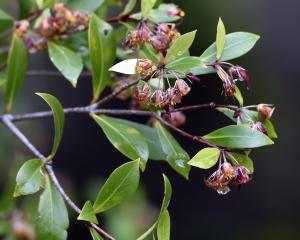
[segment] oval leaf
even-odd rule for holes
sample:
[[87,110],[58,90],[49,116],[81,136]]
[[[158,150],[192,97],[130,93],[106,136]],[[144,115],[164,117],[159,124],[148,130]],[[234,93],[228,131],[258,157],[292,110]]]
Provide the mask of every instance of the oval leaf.
[[39,207],[39,212],[40,216],[37,222],[37,231],[38,239],[61,240],[67,240],[67,233],[66,229],[69,227],[69,222],[67,210],[63,199],[56,188],[51,181],[47,175],[46,177],[46,185],[45,189],[40,198]]
[[191,46],[195,38],[196,33],[196,29],[195,31],[190,32],[180,36],[176,39],[174,41],[168,51],[165,59],[166,63],[168,63],[175,60],[176,59],[183,56],[184,52],[185,54]]
[[28,55],[26,47],[22,40],[15,34],[14,34],[10,50],[8,55],[7,66],[7,76],[5,96],[5,111],[10,113],[15,98],[17,95],[22,85],[25,78],[28,67]]
[[105,0],[83,0],[85,1],[79,0],[74,0],[70,2],[70,7],[75,10],[79,10],[89,14],[97,10],[103,3],[104,5]]
[[36,94],[44,99],[53,111],[54,125],[55,129],[54,142],[52,149],[51,154],[48,158],[48,159],[52,159],[56,153],[62,138],[64,126],[64,111],[62,106],[58,100],[53,96],[49,94],[43,93],[36,93]]
[[141,11],[143,16],[146,17],[148,16],[150,12],[153,8],[157,0],[142,0],[141,3]]
[[90,201],[87,201],[84,205],[80,213],[80,214],[77,219],[79,220],[91,222],[97,224],[98,224],[98,221],[96,215],[95,215],[93,207]]
[[218,59],[220,59],[224,50],[225,40],[226,32],[224,24],[221,18],[219,18],[219,21],[217,27],[216,45],[217,50],[216,57]]
[[103,239],[98,233],[95,229],[91,228],[89,228],[91,235],[93,240],[103,240]]
[[53,42],[49,41],[48,44],[48,50],[50,59],[55,66],[62,74],[67,80],[69,80],[73,87],[76,87],[77,83],[77,81],[83,68],[83,65],[81,57],[77,54],[71,50],[63,46],[57,44]]
[[157,227],[157,234],[158,240],[169,240],[170,238],[170,218],[169,213],[167,209],[165,209],[162,213],[158,222]]
[[133,75],[136,74],[136,67],[138,60],[139,59],[129,59],[120,62],[111,67],[109,70],[110,71],[121,73],[129,75]]
[[196,167],[204,169],[208,169],[214,166],[217,162],[219,158],[220,154],[220,150],[216,148],[205,148],[198,152],[188,163],[189,164]]
[[12,17],[2,10],[0,8],[0,32],[2,32],[8,30],[8,29],[13,27],[13,21],[14,23],[13,17]]
[[91,67],[93,79],[93,93],[94,101],[96,101],[99,97],[102,92],[107,85],[110,79],[110,73],[108,72],[109,68],[113,65],[116,55],[116,40],[113,28],[107,23],[95,15],[93,14],[90,18],[88,35],[89,47],[89,54],[91,63]]
[[167,156],[167,161],[172,168],[187,179],[188,179],[189,174],[190,170],[190,166],[187,163],[190,159],[188,154],[187,153],[179,144],[175,139],[159,122],[155,122],[154,127],[157,129],[160,141],[161,144],[164,151]]
[[99,116],[93,115],[94,120],[98,123],[103,130],[105,134],[114,147],[118,149],[119,151],[132,160],[141,159],[141,167],[144,171],[149,155],[149,151],[148,146],[144,138],[137,129],[133,128],[134,127],[128,125],[123,121],[119,119],[114,118],[105,116]]
[[245,154],[230,152],[227,153],[227,154],[229,158],[232,162],[235,165],[239,166],[243,166],[247,169],[249,174],[252,174],[254,171],[254,165],[252,160]]
[[119,204],[125,200],[133,194],[136,190],[138,186],[139,182],[140,175],[139,170],[139,159],[125,164],[116,169],[109,177],[99,192],[93,207],[96,214],[97,213],[102,212],[107,210]]
[[171,62],[166,65],[166,68],[182,73],[186,73],[190,72],[193,68],[199,67],[204,65],[200,58],[199,57],[195,57],[189,56],[187,57],[185,57],[179,58]]
[[232,148],[236,149],[255,148],[259,147],[273,144],[273,141],[264,134],[248,127],[243,126],[231,125],[217,130],[203,137],[207,140],[212,143],[222,147]]
[[44,178],[41,172],[41,168],[43,167],[43,163],[44,162],[39,159],[34,159],[28,161],[24,163],[18,172],[16,179],[16,185],[14,193],[14,197],[16,197],[21,195],[25,195],[32,194],[40,190],[44,183]]
[[168,208],[171,198],[172,194],[172,187],[170,182],[168,178],[165,174],[163,174],[164,184],[164,196],[160,212],[160,216],[164,210]]
[[123,15],[128,15],[134,8],[136,4],[137,0],[129,0],[125,7],[123,11],[120,15],[122,16]]

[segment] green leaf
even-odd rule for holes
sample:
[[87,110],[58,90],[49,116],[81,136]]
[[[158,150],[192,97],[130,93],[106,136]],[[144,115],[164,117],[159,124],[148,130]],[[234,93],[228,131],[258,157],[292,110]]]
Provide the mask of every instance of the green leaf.
[[143,54],[143,58],[148,59],[155,63],[159,63],[159,56],[151,44],[147,43],[146,43],[143,48],[142,50],[141,48],[141,53]]
[[188,154],[187,153],[179,144],[175,139],[159,122],[155,122],[154,127],[157,129],[160,141],[161,144],[164,151],[167,156],[167,161],[172,168],[187,179],[188,179],[189,174],[190,170],[190,166],[187,163],[190,159]]
[[139,131],[131,126],[129,126],[124,122],[118,119],[110,117],[104,116],[99,116],[93,115],[94,120],[98,123],[113,146],[126,156],[132,160],[141,159],[141,167],[144,171],[149,155],[149,151],[148,146],[144,138]]
[[[257,35],[252,33],[242,32],[234,32],[236,33],[231,33],[226,35],[225,40],[225,45],[223,53],[221,59],[220,57],[220,61],[225,61],[234,59],[239,57],[245,54],[251,50],[259,39],[261,37]],[[217,60],[216,57],[216,43],[214,43],[199,57],[206,63],[212,63]]]
[[109,71],[117,72],[120,73],[129,75],[133,75],[136,74],[136,67],[138,60],[139,59],[128,59],[123,61],[122,61],[116,64],[109,69]]
[[73,0],[71,1],[70,2],[70,7],[75,10],[79,10],[84,12],[88,14],[89,14],[95,11],[101,7],[105,2],[105,0],[83,0],[85,1],[79,0]]
[[220,154],[220,150],[216,148],[205,148],[198,152],[188,163],[189,164],[196,167],[204,169],[208,169],[214,166],[217,162],[219,158]]
[[93,93],[94,101],[96,101],[99,97],[102,92],[108,84],[110,80],[110,74],[108,71],[113,64],[115,60],[116,54],[116,40],[114,32],[112,26],[93,14],[90,18],[88,38],[89,38],[89,54],[91,63],[91,67],[93,78]]
[[98,233],[95,229],[91,228],[89,228],[91,235],[93,239],[94,240],[103,240],[103,239]]
[[77,54],[71,50],[63,46],[57,44],[53,42],[49,41],[48,44],[48,50],[50,58],[50,59],[55,66],[62,74],[67,80],[69,80],[73,87],[76,87],[78,79],[83,68],[83,65],[81,57]]
[[120,14],[121,16],[126,15],[128,15],[134,8],[136,4],[137,0],[129,0],[125,7],[125,8],[121,14]]
[[119,204],[130,197],[136,190],[139,184],[140,173],[139,172],[139,159],[125,164],[116,169],[109,177],[99,192],[93,207],[95,212],[96,213],[103,212]]
[[162,212],[157,225],[157,234],[158,240],[169,240],[170,238],[170,218],[169,213],[167,209],[166,209]]
[[265,127],[266,127],[267,131],[267,135],[271,138],[277,138],[278,136],[276,131],[274,127],[272,122],[270,120],[266,119],[263,121],[262,122]]
[[117,121],[133,128],[134,128],[140,132],[147,144],[149,149],[149,159],[156,160],[163,160],[166,158],[166,154],[164,152],[160,143],[160,140],[157,132],[156,129],[150,127],[146,125],[126,120],[120,119],[114,119]]
[[22,40],[15,34],[14,34],[10,50],[8,55],[7,66],[7,79],[6,83],[5,102],[5,108],[6,112],[10,112],[15,98],[17,95],[22,85],[25,78],[28,67],[28,55],[26,47]]
[[244,102],[243,96],[242,96],[241,92],[237,86],[235,84],[234,88],[235,88],[234,96],[238,102],[241,107],[243,106]]
[[36,0],[36,3],[39,9],[51,8],[57,1],[58,0]]
[[167,64],[168,63],[182,56],[191,46],[195,38],[196,33],[196,29],[195,31],[190,32],[180,36],[176,39],[175,39],[167,53],[165,60]]
[[224,24],[221,18],[219,18],[219,21],[217,27],[216,45],[217,50],[216,57],[218,59],[220,59],[223,53],[225,44],[225,40],[226,32]]
[[48,158],[51,159],[54,157],[60,144],[63,133],[64,125],[64,111],[62,106],[58,100],[53,96],[49,94],[43,93],[36,93],[36,94],[44,99],[50,107],[53,113],[54,123],[55,130],[54,141],[52,149],[51,154]]
[[162,212],[168,208],[171,198],[172,194],[172,187],[170,182],[168,178],[165,174],[163,174],[164,184],[164,196],[160,212],[160,216],[162,213]]
[[254,170],[253,161],[245,154],[230,152],[227,153],[227,154],[229,158],[233,163],[233,164],[238,166],[242,166],[246,167],[250,175],[251,174],[255,171]]
[[93,207],[90,201],[87,201],[84,205],[80,213],[80,214],[77,219],[79,220],[91,222],[97,224],[98,224],[98,221],[96,215],[95,215]]
[[40,190],[44,183],[44,178],[41,172],[41,168],[43,167],[43,163],[44,162],[39,159],[35,159],[25,162],[23,165],[20,169],[17,175],[16,180],[16,185],[14,193],[14,197],[17,197],[21,195],[26,195],[35,193]]
[[150,12],[153,8],[157,0],[142,0],[141,3],[141,11],[143,16],[146,17],[148,16]]
[[2,32],[8,30],[8,29],[13,27],[13,17],[12,17],[5,12],[1,9],[0,10],[0,32]]
[[39,207],[39,212],[40,216],[37,222],[37,231],[38,239],[49,240],[67,240],[67,233],[66,229],[69,227],[69,222],[67,210],[63,199],[56,188],[51,181],[47,175],[46,177],[46,185],[45,189],[40,198]]
[[182,73],[187,73],[191,71],[192,69],[203,65],[203,63],[199,57],[195,57],[190,56],[186,57],[179,58],[171,62],[166,65],[166,68]]
[[253,148],[269,145],[273,144],[273,141],[264,134],[260,132],[245,126],[230,125],[223,128],[217,130],[203,137],[207,140],[212,143],[222,147],[238,149]]

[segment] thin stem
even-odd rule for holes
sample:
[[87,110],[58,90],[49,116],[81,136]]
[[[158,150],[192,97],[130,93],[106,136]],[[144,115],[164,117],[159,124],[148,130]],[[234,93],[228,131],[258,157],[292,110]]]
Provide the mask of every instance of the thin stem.
[[232,110],[236,110],[238,107],[232,105],[228,105],[216,104],[212,102],[213,103],[205,104],[194,105],[183,107],[182,107],[170,110],[170,112],[186,111],[190,110],[201,109],[209,109],[209,108],[213,109],[220,108],[227,108]]
[[[71,199],[65,192],[61,185],[60,184],[56,176],[52,166],[49,164],[47,164],[47,158],[36,149],[35,147],[18,128],[13,124],[12,119],[13,119],[12,115],[5,115],[3,116],[2,117],[2,121],[13,134],[38,158],[45,163],[45,167],[53,183],[59,192],[66,202],[76,213],[80,214],[81,210]],[[88,224],[95,229],[100,234],[107,239],[111,240],[115,240],[115,239],[98,226],[92,223]]]

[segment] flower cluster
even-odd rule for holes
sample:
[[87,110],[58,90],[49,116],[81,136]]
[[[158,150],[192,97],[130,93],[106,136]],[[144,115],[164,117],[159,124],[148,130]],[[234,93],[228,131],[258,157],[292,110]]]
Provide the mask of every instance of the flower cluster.
[[224,163],[220,164],[218,169],[214,172],[206,179],[205,180],[206,185],[211,188],[215,190],[220,194],[227,194],[230,190],[229,184],[241,185],[249,182],[250,178],[248,174],[248,170],[243,166],[233,166],[225,159],[224,158]]
[[47,40],[56,40],[68,37],[72,33],[85,30],[87,28],[89,19],[87,15],[80,11],[72,11],[65,7],[63,3],[56,3],[50,11],[51,15],[50,17],[41,20],[40,24],[35,28],[31,32],[29,20],[22,20],[16,23],[15,28],[15,33],[23,39],[29,52],[32,53],[43,50],[47,47]]

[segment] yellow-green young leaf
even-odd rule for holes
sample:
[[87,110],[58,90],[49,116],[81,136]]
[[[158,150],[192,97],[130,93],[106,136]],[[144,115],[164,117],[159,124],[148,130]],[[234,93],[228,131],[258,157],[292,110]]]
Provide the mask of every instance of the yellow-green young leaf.
[[112,27],[107,23],[95,15],[94,14],[90,17],[89,24],[88,38],[89,46],[89,53],[91,65],[92,74],[93,78],[93,100],[96,101],[109,82],[110,80],[110,74],[108,71],[113,64],[115,60],[116,54],[116,41],[114,31]]
[[8,30],[8,29],[13,27],[13,20],[14,22],[13,18],[1,9],[0,10],[0,32]]
[[162,148],[163,148],[163,150],[167,156],[166,160],[172,168],[187,179],[188,179],[189,174],[190,170],[190,165],[186,164],[190,159],[188,154],[187,153],[179,144],[176,140],[159,122],[155,122],[154,126],[157,130]]
[[220,150],[216,148],[205,148],[198,152],[188,163],[189,164],[196,167],[204,169],[208,169],[214,166],[217,162],[219,158],[220,154]]
[[138,60],[139,59],[128,59],[123,61],[122,61],[116,64],[109,69],[109,71],[117,72],[120,73],[129,75],[133,75],[136,74],[136,68]]
[[240,149],[255,148],[259,147],[273,144],[272,140],[264,134],[258,131],[245,126],[230,125],[217,130],[203,137],[210,142],[219,146],[229,148],[236,149]]
[[242,96],[241,92],[237,86],[235,84],[234,88],[235,88],[234,96],[238,102],[241,107],[243,106],[244,102],[243,96]]
[[98,221],[96,215],[95,215],[93,207],[90,201],[87,201],[84,205],[80,213],[80,214],[77,219],[79,220],[91,222],[97,224],[98,224]]
[[217,27],[216,45],[217,50],[216,57],[218,59],[220,59],[222,55],[224,48],[225,44],[225,40],[226,32],[224,24],[221,18],[219,18],[219,21]]
[[26,47],[23,42],[23,40],[19,38],[16,34],[14,34],[10,50],[8,55],[7,66],[7,76],[5,96],[5,108],[6,112],[10,112],[15,98],[17,95],[22,85],[25,78],[28,67],[28,55]]
[[114,170],[114,171],[109,177],[102,187],[98,194],[95,202],[93,206],[95,213],[103,212],[119,204],[129,198],[136,190],[139,184],[140,175],[139,170],[139,159],[125,164]]
[[89,228],[91,235],[93,240],[103,240],[103,239],[98,233],[95,229],[91,228]]
[[141,169],[144,170],[149,156],[149,149],[147,144],[144,138],[139,131],[120,119],[105,116],[101,116],[93,115],[94,120],[98,123],[113,146],[126,156],[132,160],[141,159]]
[[182,73],[186,73],[190,72],[193,68],[199,67],[204,65],[200,58],[199,57],[195,57],[189,56],[187,57],[185,57],[179,58],[171,62],[166,65],[166,68]]
[[16,185],[14,193],[14,197],[17,197],[21,195],[25,195],[32,194],[40,190],[44,183],[44,178],[41,172],[41,168],[43,167],[43,163],[44,162],[39,159],[34,159],[28,161],[24,163],[18,172],[16,179]]
[[39,206],[38,208],[40,217],[38,218],[37,225],[37,239],[54,240],[67,240],[67,233],[66,229],[69,227],[69,222],[67,210],[63,199],[56,188],[46,174],[46,184],[45,189],[40,198]]
[[170,238],[170,218],[169,213],[167,209],[166,209],[162,212],[157,225],[157,234],[158,240],[169,240]]
[[129,0],[125,7],[125,8],[121,14],[119,15],[126,15],[130,13],[134,8],[136,4],[137,0]]
[[175,60],[176,59],[183,56],[184,52],[185,54],[191,46],[195,38],[196,33],[196,29],[195,31],[190,32],[182,35],[175,39],[168,51],[165,59],[166,63],[168,63]]
[[252,174],[254,171],[254,165],[252,160],[245,154],[238,153],[232,152],[228,152],[227,154],[229,158],[232,162],[235,165],[239,166],[243,166],[248,170],[249,174]]
[[52,149],[51,154],[49,158],[53,158],[56,153],[62,138],[64,126],[64,111],[62,106],[58,100],[57,99],[57,98],[49,94],[43,93],[36,93],[36,94],[44,99],[50,107],[53,113],[54,122],[55,132],[54,139],[54,143]]
[[141,3],[141,11],[143,16],[146,17],[148,16],[150,12],[153,8],[157,0],[142,0]]
[[48,44],[48,50],[50,58],[50,59],[55,66],[62,74],[67,80],[69,80],[73,87],[76,87],[77,82],[81,72],[83,68],[83,65],[81,57],[77,54],[71,50],[63,46],[57,44],[53,42],[49,41]]

